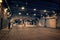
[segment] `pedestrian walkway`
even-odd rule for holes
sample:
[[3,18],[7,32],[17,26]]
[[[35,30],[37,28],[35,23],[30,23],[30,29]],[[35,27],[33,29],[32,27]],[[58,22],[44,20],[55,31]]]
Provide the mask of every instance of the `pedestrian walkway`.
[[45,28],[33,27],[35,28],[23,28],[15,26],[16,27],[14,27],[11,29],[10,30],[6,28],[7,29],[0,30],[0,40],[60,40],[60,30],[59,29],[55,29]]

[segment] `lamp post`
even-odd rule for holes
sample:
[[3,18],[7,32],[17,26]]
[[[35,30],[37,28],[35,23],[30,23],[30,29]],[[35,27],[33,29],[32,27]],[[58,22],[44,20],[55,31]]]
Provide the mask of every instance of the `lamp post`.
[[0,29],[2,29],[2,23],[3,19],[2,8],[2,0],[0,0]]

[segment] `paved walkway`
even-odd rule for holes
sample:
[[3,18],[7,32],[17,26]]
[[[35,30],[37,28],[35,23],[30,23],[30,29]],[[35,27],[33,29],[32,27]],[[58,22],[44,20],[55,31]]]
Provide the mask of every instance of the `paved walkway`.
[[45,28],[41,28],[37,27],[33,28],[24,28],[18,27],[14,27],[10,30],[6,29],[0,30],[0,40],[60,40],[60,30],[59,29],[55,29]]

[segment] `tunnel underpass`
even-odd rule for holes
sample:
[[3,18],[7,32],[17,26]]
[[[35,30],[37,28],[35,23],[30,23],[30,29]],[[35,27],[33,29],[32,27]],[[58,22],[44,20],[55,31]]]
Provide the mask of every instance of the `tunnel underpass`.
[[60,40],[60,0],[0,0],[0,40]]

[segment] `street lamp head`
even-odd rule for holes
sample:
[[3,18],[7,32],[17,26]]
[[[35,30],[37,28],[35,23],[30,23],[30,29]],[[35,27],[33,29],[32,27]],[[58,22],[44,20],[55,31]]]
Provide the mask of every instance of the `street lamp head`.
[[24,8],[26,7],[21,7],[22,10],[26,9]]
[[36,9],[32,9],[35,11],[36,11]]
[[36,16],[36,14],[33,15]]
[[21,13],[18,14],[21,15]]
[[45,9],[44,12],[47,12]]

